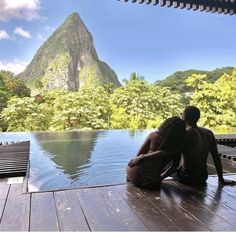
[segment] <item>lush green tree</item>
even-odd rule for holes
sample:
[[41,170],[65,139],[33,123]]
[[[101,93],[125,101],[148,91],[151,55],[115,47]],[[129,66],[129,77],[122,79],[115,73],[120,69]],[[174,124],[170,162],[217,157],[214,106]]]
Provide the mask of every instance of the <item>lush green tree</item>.
[[8,102],[8,107],[4,108],[1,114],[1,118],[8,126],[7,131],[34,131],[47,130],[48,124],[48,116],[42,108],[42,105],[40,105],[36,102],[34,98],[26,97],[21,98],[17,97],[12,97]]
[[[0,115],[1,117],[1,113],[3,109],[7,106],[8,95],[6,91],[2,91],[0,88]],[[7,125],[5,121],[0,118],[0,131],[5,131],[7,127]]]
[[125,128],[140,129],[144,128],[157,127],[162,121],[168,117],[179,114],[182,110],[183,106],[181,102],[181,95],[177,94],[171,92],[169,88],[163,88],[159,86],[152,85],[144,80],[137,79],[131,78],[123,87],[117,88],[111,96],[111,106],[112,110],[111,121],[111,128]]
[[19,77],[15,76],[12,72],[2,70],[1,72],[0,70],[0,89],[7,91],[9,94],[14,95],[21,97],[30,96],[30,90]]
[[190,104],[196,105],[201,111],[201,118],[199,122],[201,125],[206,126],[211,128],[218,127],[236,127],[236,70],[234,70],[232,74],[225,74],[213,83],[208,83],[206,75],[193,74],[186,81],[187,84],[195,89],[194,93],[191,97],[191,101]]
[[109,99],[108,94],[103,87],[93,87],[95,88],[84,89],[78,92],[71,92],[60,95],[55,99],[54,104],[54,115],[51,122],[50,127],[51,130],[62,130],[77,129],[86,128],[97,129],[108,128],[109,120],[108,116],[109,110],[109,106],[108,101]]
[[[1,72],[0,70],[0,116],[2,111],[7,105],[7,100],[13,96],[20,96],[18,97],[30,96],[30,89],[26,87],[24,83],[17,77],[11,72],[2,70]],[[0,130],[6,130],[7,126],[7,122],[2,119],[0,119]]]

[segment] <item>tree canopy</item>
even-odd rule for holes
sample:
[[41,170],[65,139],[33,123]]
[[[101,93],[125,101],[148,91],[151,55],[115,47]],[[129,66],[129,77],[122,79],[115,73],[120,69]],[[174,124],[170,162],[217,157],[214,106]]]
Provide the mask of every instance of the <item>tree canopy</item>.
[[178,71],[169,76],[163,80],[161,81],[157,81],[156,84],[165,87],[169,87],[172,89],[170,90],[176,91],[180,93],[192,92],[193,90],[192,86],[188,86],[185,81],[187,78],[193,74],[206,74],[206,81],[212,83],[214,82],[224,74],[231,74],[234,68],[232,67],[226,67],[224,68],[218,68],[212,71],[196,70],[192,69],[184,71]]
[[35,96],[29,96],[28,89],[24,84],[10,73],[5,73],[0,76],[0,126],[2,130],[13,131],[58,131],[80,129],[137,129],[156,128],[168,117],[179,115],[188,104],[194,105],[200,108],[201,114],[200,125],[212,128],[219,127],[225,128],[236,127],[236,69],[232,73],[223,75],[214,81],[209,81],[209,77],[205,74],[193,73],[186,79],[184,84],[188,87],[192,89],[190,96],[185,96],[171,89],[172,88],[149,83],[141,76],[136,73],[132,73],[129,79],[124,81],[124,85],[120,87],[116,88],[112,84],[108,83],[100,86],[85,88],[77,92],[70,92],[61,90],[45,91],[38,82],[38,92],[40,93]]
[[192,87],[195,90],[191,98],[190,104],[197,106],[201,111],[200,124],[211,128],[218,127],[236,127],[236,69],[230,74],[226,74],[222,75],[219,79],[212,83],[207,82],[207,76],[199,74],[194,74],[187,79],[186,80],[187,85]]

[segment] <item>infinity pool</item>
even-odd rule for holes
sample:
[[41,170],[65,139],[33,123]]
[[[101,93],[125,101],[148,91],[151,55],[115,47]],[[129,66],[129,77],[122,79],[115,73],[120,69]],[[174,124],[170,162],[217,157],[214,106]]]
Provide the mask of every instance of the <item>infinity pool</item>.
[[126,167],[128,160],[132,158],[137,152],[140,146],[150,130],[138,131],[133,132],[126,130],[111,130],[107,131],[91,131],[55,132],[20,133],[1,133],[1,141],[22,141],[31,140],[30,155],[30,170],[28,182],[28,191],[32,192],[35,191],[49,190],[100,185],[115,184],[124,183],[126,179]]

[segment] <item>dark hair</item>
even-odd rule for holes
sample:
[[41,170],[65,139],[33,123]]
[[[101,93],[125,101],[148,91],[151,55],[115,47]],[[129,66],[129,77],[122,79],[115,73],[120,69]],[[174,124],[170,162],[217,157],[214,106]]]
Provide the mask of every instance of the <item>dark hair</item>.
[[171,147],[178,147],[183,145],[185,139],[186,131],[186,125],[184,121],[178,117],[174,116],[176,117],[172,117],[165,120],[159,128],[158,133],[160,137],[160,142],[159,149]]
[[189,123],[192,124],[196,124],[200,117],[200,111],[197,107],[193,106],[189,106],[185,108],[184,113],[184,120]]

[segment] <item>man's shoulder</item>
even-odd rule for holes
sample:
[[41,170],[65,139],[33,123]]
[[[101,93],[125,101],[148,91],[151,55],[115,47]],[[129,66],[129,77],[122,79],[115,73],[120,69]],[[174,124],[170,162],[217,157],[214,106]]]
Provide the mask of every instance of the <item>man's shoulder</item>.
[[214,133],[209,129],[202,127],[198,127],[201,132],[208,135],[212,137],[214,137]]
[[212,133],[213,135],[213,133],[210,129],[202,127],[197,127],[202,131],[203,131],[207,133]]
[[202,135],[203,134],[213,137],[211,136],[214,136],[213,132],[209,129],[202,127],[193,127],[195,128],[191,128],[187,130],[187,134],[190,135],[199,134],[199,131]]

